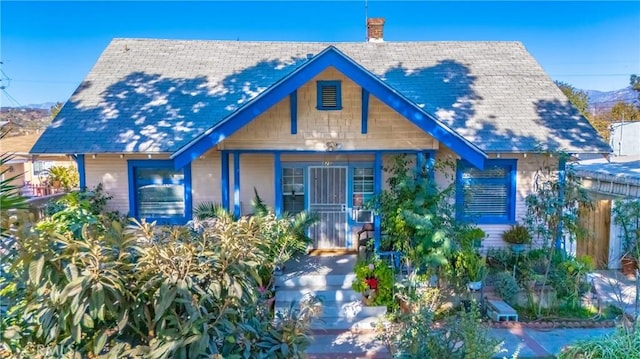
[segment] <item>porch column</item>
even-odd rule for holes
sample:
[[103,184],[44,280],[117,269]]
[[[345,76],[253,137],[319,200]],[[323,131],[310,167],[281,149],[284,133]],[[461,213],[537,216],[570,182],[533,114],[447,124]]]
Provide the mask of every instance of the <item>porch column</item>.
[[274,169],[275,173],[274,179],[275,207],[275,212],[276,216],[280,216],[282,212],[282,171],[280,153],[275,151],[274,156]]
[[[565,199],[565,195],[566,173],[566,159],[564,155],[560,154],[558,165],[558,197],[560,205],[560,208],[558,208],[558,218],[562,218],[564,213],[563,212],[563,203]],[[562,220],[560,220],[557,227],[556,239],[555,247],[558,251],[563,249],[563,231]]]
[[234,152],[234,210],[234,217],[240,217],[241,213],[240,198],[240,152]]
[[416,152],[416,160],[415,167],[416,165],[415,171],[417,175],[421,175],[423,167],[425,164],[425,153],[421,151],[417,151],[419,152]]
[[222,151],[221,156],[221,200],[223,208],[228,211],[230,202],[229,201],[229,155],[227,151]]
[[[374,194],[379,195],[382,190],[382,152],[376,150],[375,154],[374,165]],[[374,252],[378,252],[380,246],[381,236],[381,221],[380,214],[376,212],[374,218]]]
[[83,154],[78,154],[74,156],[75,158],[76,163],[79,176],[79,187],[81,191],[86,189],[86,180],[85,159],[85,155]]

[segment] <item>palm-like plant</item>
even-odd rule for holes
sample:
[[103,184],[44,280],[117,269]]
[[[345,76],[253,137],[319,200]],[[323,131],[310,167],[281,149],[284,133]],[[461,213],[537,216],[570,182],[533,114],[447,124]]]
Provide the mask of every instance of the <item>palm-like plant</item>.
[[[11,153],[5,153],[0,154],[0,168],[2,169],[0,172],[0,217],[2,224],[0,227],[0,237],[6,236],[7,232],[9,217],[12,210],[27,208],[27,203],[25,198],[21,194],[18,187],[14,183],[14,181],[23,175],[21,173],[14,175],[9,175],[10,171],[7,165],[15,156]],[[3,130],[0,134],[0,139],[4,138],[8,132]]]

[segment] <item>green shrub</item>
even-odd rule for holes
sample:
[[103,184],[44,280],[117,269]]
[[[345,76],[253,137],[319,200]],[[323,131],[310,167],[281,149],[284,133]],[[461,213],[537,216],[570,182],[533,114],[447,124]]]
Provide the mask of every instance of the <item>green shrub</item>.
[[[244,357],[299,358],[310,343],[308,322],[318,313],[313,304],[281,314],[274,321],[260,297],[260,267],[272,265],[270,258],[273,230],[281,225],[273,216],[235,221],[222,219],[196,233],[185,227],[155,228],[153,224],[138,221],[124,229],[117,221],[102,229],[99,222],[86,223],[78,232],[57,233],[55,228],[45,228],[40,231],[18,231],[15,248],[5,259],[12,264],[11,275],[26,285],[22,288],[10,288],[1,294],[13,297],[13,304],[2,320],[3,341],[11,350],[27,357],[49,351],[52,357],[76,356],[85,357],[107,354],[111,357],[152,357],[159,358],[214,356],[231,357],[237,354]],[[73,229],[76,224],[70,221],[69,229]]]
[[506,302],[512,305],[516,303],[515,302],[516,296],[519,290],[519,288],[516,280],[510,272],[501,272],[497,274],[495,282],[495,290],[498,295]]
[[520,225],[513,225],[510,229],[506,230],[502,235],[503,240],[508,243],[515,244],[527,244],[531,243],[531,236],[528,229],[524,226]]
[[606,359],[616,359],[621,358],[636,359],[640,358],[640,334],[637,328],[633,329],[627,329],[619,328],[616,332],[603,338],[593,339],[579,342],[562,349],[559,355],[559,359],[579,359],[583,358]]
[[57,183],[63,188],[67,190],[78,187],[79,183],[79,175],[77,169],[73,166],[54,166],[49,169],[49,173],[47,181],[50,185],[56,186]]
[[[373,294],[373,300],[371,304],[375,305],[386,306],[390,311],[395,305],[393,293],[394,285],[394,272],[387,262],[383,261],[378,257],[368,261],[361,260],[357,262],[354,269],[356,277],[352,285],[352,289],[365,295]],[[374,292],[370,291],[370,287],[366,280],[375,279],[377,283],[377,288]]]

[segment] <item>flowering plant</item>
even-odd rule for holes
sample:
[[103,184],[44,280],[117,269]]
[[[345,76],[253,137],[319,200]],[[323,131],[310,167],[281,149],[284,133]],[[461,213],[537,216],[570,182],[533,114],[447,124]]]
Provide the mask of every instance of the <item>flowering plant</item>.
[[374,305],[382,305],[389,306],[393,305],[393,297],[392,292],[394,277],[393,269],[384,261],[376,257],[368,261],[359,261],[356,263],[355,270],[356,277],[352,285],[354,290],[363,294],[363,298],[369,301]]

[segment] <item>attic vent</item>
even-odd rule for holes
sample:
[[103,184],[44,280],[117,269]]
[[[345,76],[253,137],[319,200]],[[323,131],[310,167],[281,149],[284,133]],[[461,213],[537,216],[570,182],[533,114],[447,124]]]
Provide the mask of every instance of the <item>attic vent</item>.
[[341,81],[317,81],[317,110],[338,110],[342,109],[341,102]]

